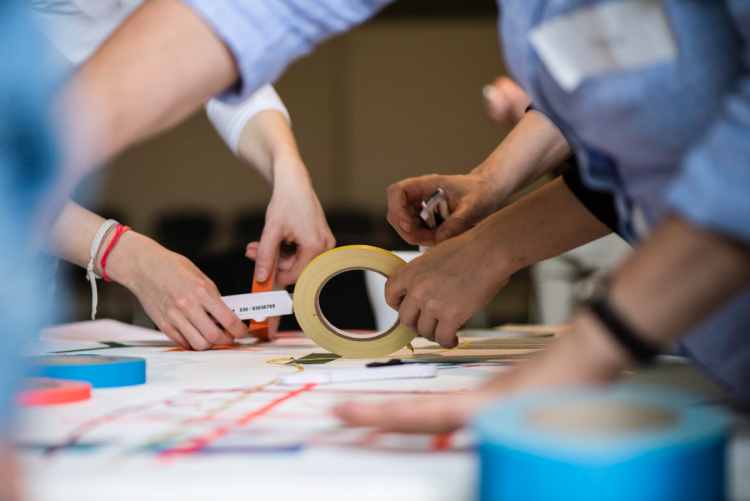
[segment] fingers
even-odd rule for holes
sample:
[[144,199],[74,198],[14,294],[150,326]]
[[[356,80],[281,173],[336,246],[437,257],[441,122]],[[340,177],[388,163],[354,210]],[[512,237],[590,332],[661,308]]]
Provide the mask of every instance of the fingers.
[[397,270],[387,280],[385,284],[384,292],[386,303],[394,310],[399,311],[402,302],[408,291],[408,289],[402,278],[402,273]]
[[[405,300],[399,309],[398,312],[399,321],[414,332],[418,332],[418,324],[421,312],[421,310],[414,305],[413,302],[408,302]],[[430,337],[427,337],[428,340],[433,341]]]
[[383,404],[370,404],[351,402],[338,406],[334,411],[337,416],[353,425],[375,427],[390,431],[413,433],[449,433],[465,425],[477,407],[476,400],[482,401],[478,392],[469,396],[445,396],[403,401],[396,401]]
[[443,242],[448,239],[459,235],[470,229],[473,225],[476,218],[472,212],[473,207],[469,203],[465,203],[458,206],[454,213],[449,216],[436,230],[435,238],[437,243]]
[[235,339],[227,330],[223,330],[218,326],[204,313],[192,317],[191,322],[203,338],[213,345],[229,345],[233,343]]
[[213,344],[206,340],[196,328],[183,316],[174,315],[176,316],[172,319],[172,323],[179,332],[188,342],[191,348],[197,351],[202,351],[210,349],[213,345]]
[[246,247],[246,257],[252,260],[256,260],[257,259],[258,249],[260,242],[250,242]]
[[193,349],[191,345],[179,331],[174,327],[170,325],[159,325],[157,322],[157,325],[164,334],[183,348],[187,350]]
[[438,322],[435,316],[426,311],[421,311],[419,317],[417,321],[417,328],[416,332],[422,336],[429,340],[435,340],[435,333]]
[[445,321],[441,321],[436,324],[435,331],[435,341],[442,347],[448,349],[456,347],[459,341],[457,337],[457,329],[447,322]]
[[[435,182],[431,181],[419,182],[423,178],[418,178],[414,180],[407,180],[391,185],[388,189],[388,209],[387,220],[405,241],[414,245],[435,245],[434,234],[432,230],[420,226],[419,209],[422,200],[428,195],[423,195]],[[438,188],[434,188],[429,194],[433,192]]]
[[[201,329],[201,333],[213,344],[231,344],[232,341],[228,339],[228,335],[238,340],[247,337],[247,327],[237,316],[221,299],[218,292],[212,293],[206,290],[202,290],[197,292],[202,307],[199,312],[191,317],[195,325]],[[226,332],[221,331],[207,316],[206,312],[210,313],[221,325]]]
[[283,267],[280,262],[277,278],[277,284],[280,286],[285,286],[296,283],[299,276],[308,264],[315,258],[322,253],[331,249],[335,246],[335,239],[329,231],[325,231],[315,235],[311,235],[298,242],[296,249],[296,254],[287,259]]
[[282,240],[274,225],[267,225],[264,229],[258,248],[256,258],[255,273],[255,277],[258,282],[265,282],[274,270],[274,265],[277,260],[279,253],[279,248]]

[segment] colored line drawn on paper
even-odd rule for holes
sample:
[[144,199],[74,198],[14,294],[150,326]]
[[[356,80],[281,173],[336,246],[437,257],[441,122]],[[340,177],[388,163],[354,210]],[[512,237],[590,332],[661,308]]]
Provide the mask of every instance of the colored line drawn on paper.
[[151,441],[140,449],[143,450],[157,450],[161,449],[168,443],[174,440],[181,435],[188,431],[189,427],[194,424],[208,421],[216,417],[217,415],[243,400],[254,393],[259,392],[275,382],[272,381],[251,389],[245,389],[238,395],[209,410],[201,416],[194,418],[189,418],[181,422],[172,430]]
[[[268,445],[245,444],[236,447],[222,444],[212,445],[215,441],[269,413],[283,403],[303,393],[312,392],[315,385],[308,385],[291,391],[274,387],[272,382],[259,386],[210,390],[185,390],[182,394],[168,398],[155,400],[138,405],[128,406],[86,421],[72,430],[61,444],[44,446],[31,444],[25,447],[41,450],[49,457],[64,451],[97,452],[107,445],[84,442],[87,436],[103,426],[113,425],[118,421],[125,421],[145,411],[153,411],[161,407],[189,409],[193,407],[201,408],[200,397],[228,394],[233,397],[214,406],[198,415],[182,420],[173,429],[124,452],[125,457],[140,453],[155,453],[162,458],[171,456],[180,457],[187,454],[202,453],[218,454],[222,452],[236,453],[292,452],[308,444],[309,439],[296,444]],[[278,397],[260,407],[234,419],[230,424],[222,424],[208,432],[174,446],[168,446],[181,436],[189,433],[193,425],[219,423],[216,419],[219,415],[254,394],[268,394],[279,393]],[[460,393],[455,391],[414,391],[368,390],[316,388],[314,394],[346,397],[351,396],[444,395]],[[344,445],[367,446],[366,439],[357,439],[355,443],[349,442]],[[296,411],[289,415],[292,421],[302,419]]]
[[434,436],[432,442],[432,451],[440,451],[449,450],[451,447],[451,442],[453,434],[453,432]]
[[215,428],[207,433],[191,439],[184,443],[172,448],[161,451],[159,454],[162,458],[169,459],[192,454],[200,451],[216,440],[226,435],[234,428],[243,426],[248,424],[255,419],[262,416],[281,404],[301,394],[312,390],[317,384],[307,384],[300,388],[289,392],[258,409],[251,412],[247,413],[230,425],[225,425]]

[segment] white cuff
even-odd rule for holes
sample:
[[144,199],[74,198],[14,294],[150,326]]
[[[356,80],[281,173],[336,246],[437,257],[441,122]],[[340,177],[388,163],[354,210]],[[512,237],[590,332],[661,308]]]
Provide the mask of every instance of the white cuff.
[[268,110],[280,111],[291,125],[291,121],[288,111],[272,86],[265,85],[249,98],[241,103],[234,105],[227,104],[214,98],[209,100],[205,106],[207,114],[214,127],[235,155],[238,155],[238,144],[240,136],[246,125],[256,114]]

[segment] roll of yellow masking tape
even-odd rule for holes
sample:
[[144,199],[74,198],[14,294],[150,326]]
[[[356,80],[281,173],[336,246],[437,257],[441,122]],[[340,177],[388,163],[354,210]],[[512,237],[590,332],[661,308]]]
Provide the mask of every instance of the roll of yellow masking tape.
[[367,270],[389,277],[398,269],[406,264],[402,259],[387,251],[374,247],[362,245],[339,247],[322,254],[308,264],[300,276],[295,287],[293,303],[295,315],[303,331],[316,343],[323,348],[341,356],[352,358],[378,358],[392,353],[404,347],[417,336],[398,320],[384,331],[368,334],[358,334],[344,331],[332,325],[324,315],[319,304],[320,293],[329,280],[342,273],[354,270]]

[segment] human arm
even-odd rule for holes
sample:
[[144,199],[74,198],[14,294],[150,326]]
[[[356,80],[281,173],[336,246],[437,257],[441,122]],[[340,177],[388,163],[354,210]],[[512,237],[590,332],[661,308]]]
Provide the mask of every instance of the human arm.
[[[236,338],[244,338],[248,329],[223,302],[216,285],[186,258],[166,249],[147,237],[132,231],[123,233],[111,250],[107,258],[107,275],[114,281],[121,283],[135,294],[154,323],[170,338],[185,348],[200,350],[208,349],[215,344],[230,344]],[[59,257],[85,268],[89,261],[90,247],[96,233],[105,220],[69,200],[55,223],[48,241],[48,250]],[[111,231],[105,239],[95,262],[95,271],[101,276],[101,255],[115,235]],[[212,320],[209,314],[219,321],[226,331],[222,331]]]
[[[515,191],[528,185],[558,165],[571,155],[570,147],[559,129],[544,114],[531,109],[490,156],[469,174],[456,176],[430,175],[407,179],[391,185],[388,189],[388,221],[409,244],[431,246],[461,234],[498,210],[502,203]],[[420,224],[421,202],[442,187],[452,215],[436,229],[428,229]]]
[[118,28],[81,69],[64,92],[61,109],[67,123],[68,163],[86,171],[117,154],[127,147],[167,129],[185,119],[210,97],[226,91],[223,97],[237,101],[247,97],[264,84],[277,78],[292,61],[308,53],[319,43],[366,20],[391,0],[328,0],[314,3],[300,0],[257,0],[253,2],[202,0],[152,0],[143,4]]
[[277,267],[278,273],[276,280],[277,285],[282,286],[294,283],[304,267],[317,255],[335,246],[335,240],[327,224],[324,213],[312,186],[310,177],[300,156],[289,122],[288,113],[272,87],[266,86],[245,102],[238,105],[229,105],[212,99],[207,105],[207,112],[214,125],[232,150],[244,161],[252,165],[273,187],[273,194],[266,213],[266,224],[260,242],[250,242],[247,247],[247,257],[256,260],[256,277],[261,282],[265,281],[282,244],[291,244],[295,252],[281,254]]
[[522,119],[525,114],[527,109],[531,102],[531,97],[526,94],[521,87],[507,76],[500,76],[493,83],[484,87],[482,92],[485,100],[485,106],[487,114],[491,119],[500,124],[514,126]]
[[472,229],[459,236],[442,243],[398,270],[386,281],[385,294],[386,302],[399,313],[400,320],[413,331],[448,348],[457,345],[456,331],[477,311],[484,306],[507,282],[512,274],[530,264],[552,257],[609,234],[610,230],[590,213],[568,188],[564,181],[558,178],[486,219]]
[[[738,293],[750,285],[750,245],[711,231],[698,228],[676,215],[666,219],[637,251],[624,262],[614,276],[609,293],[611,306],[644,342],[658,346],[684,334],[704,320]],[[618,378],[634,361],[626,350],[591,313],[584,309],[576,313],[572,325],[552,348],[494,378],[477,391],[458,396],[372,405],[349,403],[336,410],[340,417],[354,424],[403,431],[445,433],[462,426],[480,409],[507,394],[539,388],[576,384],[605,384]]]

